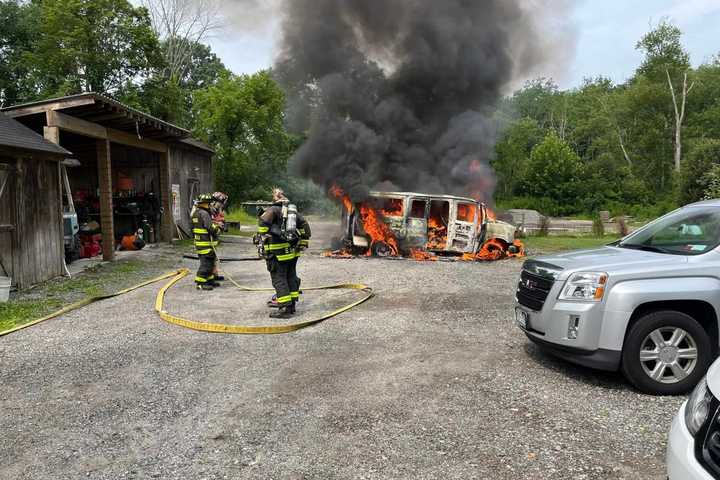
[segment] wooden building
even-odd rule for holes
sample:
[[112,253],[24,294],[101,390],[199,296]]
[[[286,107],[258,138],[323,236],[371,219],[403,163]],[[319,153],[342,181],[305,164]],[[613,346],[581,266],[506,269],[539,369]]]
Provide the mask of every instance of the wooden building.
[[19,123],[0,113],[0,274],[11,278],[19,289],[63,274],[64,253],[60,172],[60,163],[71,153]]
[[114,246],[121,235],[130,233],[140,225],[149,225],[158,241],[170,241],[180,229],[189,231],[189,212],[193,195],[213,190],[212,159],[213,151],[207,146],[191,138],[188,131],[134,109],[106,96],[94,93],[87,93],[2,108],[4,113],[41,135],[47,140],[69,150],[79,166],[68,169],[69,182],[81,222],[98,226],[102,236],[102,250],[104,259],[109,260],[114,257]]

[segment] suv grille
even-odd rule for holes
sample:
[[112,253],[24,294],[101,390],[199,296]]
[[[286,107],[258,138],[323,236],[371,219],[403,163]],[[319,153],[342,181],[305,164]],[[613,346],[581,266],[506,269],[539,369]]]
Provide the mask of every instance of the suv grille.
[[696,437],[695,446],[695,455],[698,461],[716,478],[720,478],[720,411],[718,399],[713,398],[710,405],[711,411],[714,411],[710,421],[706,421],[706,424],[701,428]]
[[553,284],[552,280],[536,275],[530,273],[523,269],[516,293],[517,300],[520,304],[535,311],[541,310]]

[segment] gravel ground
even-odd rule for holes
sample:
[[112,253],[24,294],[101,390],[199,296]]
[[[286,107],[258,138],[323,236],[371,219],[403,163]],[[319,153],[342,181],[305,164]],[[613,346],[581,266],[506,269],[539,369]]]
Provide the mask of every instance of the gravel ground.
[[[513,260],[488,264],[365,259],[329,259],[312,252],[301,261],[300,272],[306,286],[351,281],[373,285],[378,296],[356,309],[298,333],[274,336],[235,336],[193,332],[161,321],[152,310],[158,286],[151,286],[83,309],[0,339],[0,477],[4,479],[145,479],[295,479],[413,479],[664,478],[664,450],[669,423],[683,398],[651,397],[636,392],[619,376],[577,367],[543,354],[512,325],[512,298],[521,262]],[[249,324],[269,324],[263,294],[241,293],[227,286],[213,292],[197,292],[188,277],[167,294],[166,307],[170,312],[200,320]],[[359,292],[307,292],[301,304],[304,318],[359,297]],[[242,284],[270,286],[263,262],[225,263],[226,270]],[[222,247],[225,256],[241,256],[253,252],[246,238]]]

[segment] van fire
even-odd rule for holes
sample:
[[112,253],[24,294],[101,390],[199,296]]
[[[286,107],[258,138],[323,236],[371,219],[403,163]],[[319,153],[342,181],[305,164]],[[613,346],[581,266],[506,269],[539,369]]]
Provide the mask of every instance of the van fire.
[[342,201],[341,237],[336,240],[335,249],[329,256],[353,256],[360,255],[384,257],[407,257],[419,260],[436,260],[439,255],[450,256],[469,261],[489,261],[509,257],[524,256],[524,246],[515,236],[516,229],[513,225],[495,219],[491,211],[482,203],[471,198],[446,195],[431,195],[407,192],[372,192],[364,202],[353,202],[339,187],[333,187],[330,192],[332,196]]

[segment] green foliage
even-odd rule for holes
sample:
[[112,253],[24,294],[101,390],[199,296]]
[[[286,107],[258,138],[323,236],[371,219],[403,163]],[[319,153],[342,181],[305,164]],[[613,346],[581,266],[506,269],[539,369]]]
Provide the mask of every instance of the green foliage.
[[544,197],[551,198],[562,206],[568,205],[568,213],[578,210],[571,206],[580,193],[578,183],[582,173],[582,167],[579,156],[570,148],[568,144],[561,140],[555,133],[551,132],[543,141],[532,150],[524,179],[525,185],[524,189],[529,195],[537,198]]
[[506,132],[504,137],[496,146],[496,156],[491,163],[498,177],[498,188],[497,195],[504,199],[515,194],[521,185],[522,176],[527,169],[527,164],[530,158],[530,154],[534,146],[540,142],[544,136],[542,129],[538,126],[537,122],[531,118],[525,117],[510,125]]
[[663,19],[656,27],[642,37],[636,45],[636,49],[644,52],[645,57],[638,70],[639,74],[662,81],[666,78],[667,69],[673,78],[677,73],[686,71],[690,67],[689,55],[681,43],[682,32],[679,28]]
[[681,170],[678,182],[679,186],[678,199],[681,204],[685,204],[697,201],[707,197],[709,184],[714,179],[713,166],[720,164],[720,140],[712,139],[704,139],[695,143],[689,153],[681,167]]
[[196,92],[193,113],[196,120],[195,134],[216,148],[215,173],[217,188],[228,193],[235,200],[253,200],[267,198],[271,187],[277,184],[284,176],[288,159],[292,151],[292,142],[283,125],[284,95],[266,70],[253,75],[225,75],[214,85]]
[[[186,47],[188,51],[188,63],[181,73],[181,77],[169,75],[169,70],[163,65],[158,66],[151,76],[141,85],[127,84],[120,93],[122,99],[125,103],[147,112],[163,120],[191,129],[194,122],[192,115],[193,97],[194,92],[204,89],[216,84],[222,76],[230,73],[216,55],[206,45],[195,43]],[[168,48],[168,41],[161,42],[161,50]]]
[[126,0],[42,0],[39,9],[39,35],[30,51],[25,53],[26,59],[32,66],[31,75],[37,95],[41,97],[66,95],[75,93],[91,91],[112,93],[136,77],[147,75],[160,60],[158,40],[152,28],[147,10],[142,7],[134,7]]
[[15,1],[0,1],[0,55],[0,105],[6,106],[21,102],[33,94],[29,80],[31,66],[26,62],[24,57],[26,53],[31,51],[33,47],[33,40],[37,35],[38,24],[36,19],[39,14],[39,3],[21,4]]
[[714,163],[707,172],[702,176],[702,183],[705,184],[703,199],[720,199],[720,165]]

